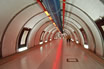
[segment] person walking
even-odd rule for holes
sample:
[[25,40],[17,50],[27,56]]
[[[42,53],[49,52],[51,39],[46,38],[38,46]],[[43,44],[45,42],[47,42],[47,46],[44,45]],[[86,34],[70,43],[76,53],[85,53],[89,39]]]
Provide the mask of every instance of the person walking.
[[68,42],[70,42],[71,38],[72,37],[68,36]]
[[70,42],[71,38],[69,35],[67,36],[66,37],[67,43]]

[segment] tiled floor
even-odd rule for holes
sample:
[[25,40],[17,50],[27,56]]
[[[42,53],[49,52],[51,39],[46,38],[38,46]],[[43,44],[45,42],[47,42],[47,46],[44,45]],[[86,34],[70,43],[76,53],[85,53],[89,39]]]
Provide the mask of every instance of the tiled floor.
[[[64,40],[63,44],[64,42],[63,47],[62,60],[62,69],[104,69],[104,66],[101,65],[93,59],[85,52],[81,49],[80,48],[79,46],[81,45],[77,45],[71,42],[72,43],[66,43]],[[73,62],[67,62],[66,58],[67,59],[68,58],[74,58]],[[79,62],[75,62],[75,59],[79,60],[77,61]]]
[[[104,69],[104,66],[101,65],[93,59],[86,53],[81,49],[80,49],[78,45],[77,45],[72,42],[68,43],[64,40],[57,40],[53,41],[51,43],[47,43],[47,44],[40,47],[35,47],[37,48],[33,50],[28,52],[27,53],[22,55],[18,58],[16,58],[8,62],[1,65],[0,64],[0,69]],[[69,58],[69,61],[71,61],[71,62],[67,62],[67,58]],[[79,62],[75,62],[75,59],[79,60],[77,61]]]

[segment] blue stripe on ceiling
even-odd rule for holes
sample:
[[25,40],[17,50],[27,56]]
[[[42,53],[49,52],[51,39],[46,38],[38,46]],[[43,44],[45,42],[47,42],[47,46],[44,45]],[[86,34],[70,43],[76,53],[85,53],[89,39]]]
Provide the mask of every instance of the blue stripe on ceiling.
[[62,33],[63,33],[63,30],[62,27],[63,29],[62,25],[61,12],[60,8],[60,4],[59,0],[43,0],[43,3],[45,7],[50,14],[57,26]]

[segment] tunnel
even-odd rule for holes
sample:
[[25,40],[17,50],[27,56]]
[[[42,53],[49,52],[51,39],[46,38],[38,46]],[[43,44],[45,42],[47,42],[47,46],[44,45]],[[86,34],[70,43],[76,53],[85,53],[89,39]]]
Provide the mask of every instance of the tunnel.
[[[0,69],[93,69],[91,68],[100,69],[104,69],[104,0],[1,0],[0,3]],[[52,9],[56,9],[51,11],[49,10],[52,6]],[[53,12],[56,10],[57,14]],[[68,41],[67,42],[69,36],[70,40]]]

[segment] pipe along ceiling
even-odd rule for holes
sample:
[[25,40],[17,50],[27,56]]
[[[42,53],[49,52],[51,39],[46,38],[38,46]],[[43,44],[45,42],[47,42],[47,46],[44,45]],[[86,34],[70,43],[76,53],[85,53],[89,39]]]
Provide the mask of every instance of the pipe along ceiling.
[[[59,0],[40,0],[42,1],[38,0],[37,1],[39,2],[43,9],[46,13],[49,18],[51,17],[53,18],[49,20],[53,21],[53,23],[55,23],[57,28],[58,28],[61,33],[63,33],[62,21],[61,16],[60,2]],[[47,11],[48,11],[48,12],[47,13]],[[48,13],[49,13],[49,14],[48,15]]]

